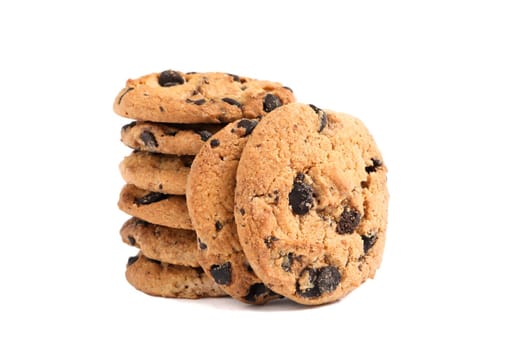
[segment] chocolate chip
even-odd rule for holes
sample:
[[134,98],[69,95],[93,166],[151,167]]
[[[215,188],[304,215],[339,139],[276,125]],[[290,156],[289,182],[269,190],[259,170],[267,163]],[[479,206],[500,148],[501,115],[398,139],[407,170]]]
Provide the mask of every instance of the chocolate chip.
[[293,187],[289,195],[289,202],[291,206],[294,213],[298,215],[305,215],[312,208],[313,204],[313,189],[308,184],[304,183],[304,173],[299,173],[294,180]]
[[121,128],[121,131],[126,131],[126,130],[135,126],[136,126],[137,122],[135,121],[134,121],[130,123],[125,125]]
[[231,283],[231,265],[230,261],[220,265],[215,265],[217,264],[212,265],[210,269],[211,274],[217,284],[222,285],[227,285]]
[[127,89],[120,97],[118,101],[118,104],[120,104],[124,96],[131,91],[134,90],[134,87],[131,87]]
[[206,130],[194,130],[194,132],[200,135],[202,141],[207,141],[212,135],[212,133]]
[[165,87],[169,87],[184,84],[185,82],[184,78],[177,72],[172,70],[167,70],[160,73],[158,81],[160,86]]
[[243,297],[245,298],[244,299],[250,302],[256,302],[256,300],[260,297],[276,295],[276,293],[275,293],[269,289],[262,283],[256,283],[252,285],[251,285],[247,295]]
[[198,238],[197,241],[198,239],[198,243],[199,249],[203,250],[207,249],[207,245]]
[[210,142],[210,146],[213,148],[215,148],[219,146],[220,145],[220,141],[217,139],[212,139]]
[[237,107],[241,108],[242,106],[242,104],[234,99],[226,97],[227,98],[222,98],[222,102],[223,101],[231,105],[237,106]]
[[361,216],[360,212],[355,209],[351,208],[345,207],[340,217],[336,228],[336,232],[340,234],[350,234],[356,229],[360,222]]
[[128,258],[127,265],[128,267],[135,263],[139,258],[138,254],[137,256],[133,256]]
[[239,82],[240,82],[240,77],[237,75],[228,73],[226,74],[232,77],[234,81]]
[[140,134],[140,138],[146,147],[152,148],[156,148],[158,147],[158,143],[153,133],[147,130],[145,130]]
[[161,106],[159,106],[159,108],[160,112],[164,112],[165,111],[163,107]]
[[215,228],[217,232],[221,230],[223,227],[222,223],[220,221],[216,221],[215,224]]
[[381,160],[372,158],[371,161],[372,161],[372,165],[364,167],[367,173],[376,172],[377,168],[382,166],[383,164]]
[[128,238],[127,236],[129,242],[131,246],[135,246],[136,242],[135,238],[133,236],[129,235],[128,234]]
[[[337,268],[333,266],[326,266],[319,268],[307,268],[302,271],[298,281],[297,280],[296,289],[297,293],[302,296],[308,298],[313,298],[318,297],[323,294],[335,290],[340,283],[341,275]],[[300,285],[306,281],[307,287]]]
[[363,245],[364,253],[366,254],[369,250],[375,244],[377,240],[377,235],[374,233],[372,233],[367,236],[363,235],[361,237],[363,241]]
[[242,216],[246,215],[245,214],[245,209],[244,208],[240,208],[240,210],[239,211]]
[[276,108],[282,106],[282,102],[279,98],[278,96],[271,94],[267,94],[264,99],[263,104],[263,110],[268,113],[275,109]]
[[320,119],[320,126],[318,130],[318,132],[320,132],[326,127],[327,123],[327,117],[326,112],[312,104],[309,104],[309,105],[319,117]]
[[187,104],[188,103],[191,103],[199,106],[204,104],[207,101],[204,99],[200,99],[196,100],[186,99]]
[[158,192],[151,192],[140,198],[135,198],[134,203],[137,205],[146,205],[164,200],[170,197],[170,196],[171,195]]
[[268,236],[264,238],[264,242],[267,248],[272,248],[273,246],[273,242],[280,240],[277,237],[273,236]]
[[244,136],[246,136],[250,135],[255,127],[257,126],[258,122],[257,120],[249,119],[242,119],[237,123],[237,127],[240,128],[242,127],[243,128],[246,130]]
[[281,265],[281,268],[286,272],[290,272],[291,270],[291,266],[293,262],[294,255],[293,253],[289,253],[284,256],[283,257]]

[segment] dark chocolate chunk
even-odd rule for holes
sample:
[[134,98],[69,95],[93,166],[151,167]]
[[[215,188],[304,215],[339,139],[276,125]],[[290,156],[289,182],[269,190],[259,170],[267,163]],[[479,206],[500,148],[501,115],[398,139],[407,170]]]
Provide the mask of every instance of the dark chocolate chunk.
[[167,70],[160,73],[158,81],[160,86],[165,87],[169,87],[184,84],[185,82],[184,78],[177,72],[172,70]]
[[260,297],[278,295],[266,287],[263,283],[256,283],[252,285],[251,285],[247,295],[243,298],[246,300],[250,302],[256,302],[256,300]]
[[268,236],[264,238],[264,242],[267,248],[272,248],[273,246],[273,242],[280,240],[277,237],[273,236]]
[[118,104],[120,104],[124,96],[131,91],[134,90],[134,87],[132,87],[128,88],[125,92],[124,90],[124,94],[123,92],[122,95],[119,97]]
[[212,135],[212,133],[206,130],[194,130],[194,132],[200,135],[202,141],[207,141]]
[[275,109],[276,108],[282,106],[282,102],[278,96],[271,94],[267,94],[264,99],[263,104],[263,110],[268,113]]
[[163,107],[161,106],[159,106],[159,108],[160,112],[164,112],[165,111]]
[[133,256],[128,258],[127,265],[128,267],[135,263],[139,258],[138,254],[137,256]]
[[246,131],[244,136],[246,136],[250,135],[255,127],[257,126],[258,122],[257,120],[249,119],[242,119],[237,123],[237,127],[239,128],[243,127]]
[[375,244],[377,240],[377,235],[374,233],[372,233],[367,236],[363,235],[361,237],[363,241],[363,245],[364,253],[366,254],[369,250]]
[[135,126],[136,126],[137,123],[138,122],[134,121],[130,123],[125,125],[121,128],[121,131],[124,131]]
[[290,272],[292,263],[293,263],[294,255],[293,253],[289,253],[284,256],[283,257],[281,265],[281,268],[286,272]]
[[133,236],[129,235],[128,234],[128,238],[127,236],[129,242],[131,246],[135,246],[136,242],[135,238]]
[[210,146],[213,148],[218,147],[220,145],[220,141],[217,139],[212,139],[210,142]]
[[158,143],[153,133],[147,130],[145,130],[140,134],[140,138],[145,145],[146,146],[152,148],[156,148],[158,147]]
[[318,115],[320,119],[320,126],[318,130],[318,132],[320,132],[326,127],[327,123],[327,117],[326,112],[312,104],[308,105],[313,109],[316,114],[318,114]]
[[241,108],[242,106],[242,104],[234,99],[226,97],[227,98],[222,98],[222,102],[223,101],[231,105],[237,106],[237,107]]
[[240,214],[244,216],[245,214],[245,209],[244,208],[240,208],[239,213],[240,211]]
[[306,215],[313,205],[313,189],[308,184],[304,183],[304,173],[299,173],[294,180],[293,187],[289,195],[289,203],[291,206],[294,213],[298,215]]
[[234,81],[239,82],[240,82],[240,77],[237,75],[228,73],[226,74],[232,77]]
[[199,249],[203,250],[207,249],[207,245],[203,242],[199,239],[201,238],[197,238],[198,242]]
[[372,158],[372,165],[364,167],[367,173],[376,172],[377,168],[383,165],[382,161],[377,159]]
[[156,192],[151,192],[140,198],[135,198],[134,203],[137,205],[145,205],[161,201],[166,199],[170,197],[170,196],[171,195],[162,193]]
[[204,99],[200,99],[196,100],[186,99],[187,104],[188,103],[191,103],[199,106],[204,104],[207,101]]
[[[335,290],[340,283],[341,279],[341,275],[337,268],[333,266],[327,266],[319,268],[307,268],[303,270],[296,285],[296,292],[301,296],[308,298],[313,298],[318,297],[325,293]],[[298,281],[305,278],[306,276],[308,283],[311,287],[303,289]]]
[[216,221],[215,224],[216,231],[220,231],[223,227],[223,225],[220,221]]
[[361,216],[360,212],[353,208],[345,207],[340,217],[336,228],[336,232],[340,234],[351,234],[356,229],[360,222]]
[[211,266],[210,271],[216,283],[220,285],[227,285],[231,283],[231,265],[230,261],[220,265],[215,264]]

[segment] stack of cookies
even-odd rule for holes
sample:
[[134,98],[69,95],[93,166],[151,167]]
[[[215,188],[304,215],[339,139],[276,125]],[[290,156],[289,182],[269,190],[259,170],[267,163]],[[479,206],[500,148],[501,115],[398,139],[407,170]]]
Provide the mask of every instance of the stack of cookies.
[[121,141],[134,150],[119,165],[126,184],[120,193],[119,208],[132,216],[120,229],[123,241],[140,249],[139,254],[128,259],[126,276],[129,283],[144,293],[167,297],[196,298],[228,295],[245,303],[264,304],[273,299],[285,297],[302,304],[311,305],[325,304],[340,299],[374,275],[381,262],[386,230],[388,195],[386,184],[386,168],[374,140],[362,122],[351,116],[296,102],[291,90],[278,83],[247,78],[225,73],[183,73],[170,70],[129,81],[115,99],[114,109],[117,114],[135,120],[122,128]]

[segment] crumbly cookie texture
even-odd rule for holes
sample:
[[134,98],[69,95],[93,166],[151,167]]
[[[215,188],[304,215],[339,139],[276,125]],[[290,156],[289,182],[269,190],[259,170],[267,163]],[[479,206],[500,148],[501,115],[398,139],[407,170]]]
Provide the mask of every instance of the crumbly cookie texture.
[[176,228],[193,230],[187,208],[185,196],[171,195],[157,192],[153,192],[139,188],[131,184],[126,184],[121,191],[118,203],[119,209],[128,214],[154,224]]
[[218,132],[203,146],[193,162],[187,184],[187,201],[190,217],[197,234],[199,251],[198,259],[205,272],[221,286],[223,290],[236,299],[246,303],[263,304],[270,300],[280,297],[265,286],[262,282],[254,273],[245,257],[238,239],[234,217],[234,201],[235,179],[238,162],[247,139],[257,124],[257,120],[249,119],[243,119],[231,123]]
[[374,275],[380,264],[385,241],[388,194],[386,183],[387,170],[377,146],[366,128],[360,120],[345,114],[322,110],[315,106],[296,103],[283,106],[264,117],[252,133],[246,144],[238,165],[235,198],[235,219],[241,246],[253,270],[270,289],[299,303],[312,305],[328,303],[342,298]]
[[203,273],[202,269],[185,266],[173,265],[148,258],[139,252],[139,256],[129,257],[125,274],[128,282],[138,290],[149,295],[165,297],[194,299],[206,297],[217,297],[226,295],[215,282],[208,277]]
[[193,157],[189,156],[182,156],[166,155],[141,151],[134,151],[123,159],[119,165],[120,173],[125,181],[138,187],[144,189],[151,191],[169,194],[184,195],[186,188],[186,183]]
[[202,146],[212,135],[223,127],[223,124],[172,124],[134,121],[121,127],[121,141],[127,146],[136,150],[146,151],[165,154],[180,155],[196,155]]
[[132,217],[124,223],[120,231],[121,238],[123,242],[138,248],[148,258],[176,265],[196,267],[200,267],[197,257],[197,239],[194,231],[188,230],[171,228],[164,226],[152,224],[138,218]]
[[160,73],[155,73],[143,76],[137,79],[129,79],[114,101],[114,111],[121,116],[137,120],[172,123],[226,123],[243,118],[254,118],[265,115],[272,110],[295,100],[293,93],[290,89],[276,82],[258,80],[231,74],[214,72],[210,73],[184,73],[172,70],[167,70]]

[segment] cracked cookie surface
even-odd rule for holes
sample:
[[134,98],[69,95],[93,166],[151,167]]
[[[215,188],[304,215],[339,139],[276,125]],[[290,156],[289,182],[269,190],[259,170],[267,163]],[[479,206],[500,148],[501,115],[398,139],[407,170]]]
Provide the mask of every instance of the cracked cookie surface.
[[249,135],[256,128],[257,120],[243,119],[231,123],[215,134],[200,150],[193,162],[187,184],[187,203],[191,219],[198,238],[198,255],[199,261],[205,272],[221,286],[223,290],[236,299],[246,303],[263,304],[280,296],[268,289],[254,273],[246,259],[238,240],[234,216],[234,200],[235,180],[238,162]]
[[226,296],[227,294],[222,291],[219,286],[204,273],[202,269],[185,266],[174,265],[148,258],[141,253],[128,259],[125,275],[128,282],[139,291],[154,296],[195,299],[206,297],[213,297]]
[[120,231],[122,241],[134,247],[139,248],[142,253],[148,258],[176,265],[196,267],[200,267],[197,257],[197,240],[195,232],[190,230],[178,229],[153,224],[134,217],[132,217],[124,223]]
[[345,114],[322,110],[312,105],[295,103],[278,108],[263,118],[246,143],[238,165],[235,198],[235,218],[239,240],[243,250],[254,271],[270,289],[299,303],[312,305],[332,302],[343,297],[374,275],[380,264],[384,247],[387,218],[388,193],[386,185],[386,168],[373,138],[360,120]]
[[248,78],[231,74],[215,72],[207,73],[184,73],[172,70],[167,70],[160,73],[149,74],[136,79],[129,79],[115,99],[113,106],[116,113],[124,117],[139,120],[170,123],[226,123],[243,118],[248,118],[252,119],[266,114],[277,107],[295,101],[294,95],[291,90],[279,83]]

